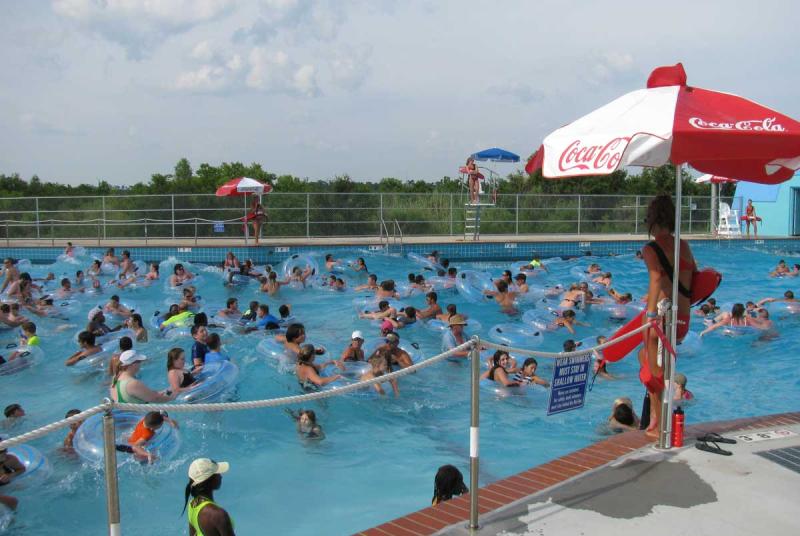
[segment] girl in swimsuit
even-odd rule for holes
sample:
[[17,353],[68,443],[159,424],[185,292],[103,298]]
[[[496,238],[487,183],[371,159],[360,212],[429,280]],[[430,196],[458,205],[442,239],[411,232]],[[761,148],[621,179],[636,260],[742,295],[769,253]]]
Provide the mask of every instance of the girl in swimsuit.
[[504,386],[509,387],[518,387],[520,383],[509,378],[508,373],[505,367],[509,365],[511,359],[508,353],[502,350],[497,350],[491,359],[491,368],[482,374],[481,379],[487,379],[499,383]]
[[231,269],[238,270],[240,269],[240,265],[239,261],[235,255],[230,251],[226,255],[226,257],[223,263],[223,269]]
[[327,366],[335,363],[332,361],[326,362],[319,366],[315,365],[314,361],[317,351],[312,344],[303,344],[299,349],[297,356],[298,361],[295,370],[298,381],[303,389],[317,389],[342,378],[339,374],[327,377],[322,377],[318,374]]
[[468,188],[471,204],[477,204],[479,199],[479,176],[478,178],[479,173],[473,157],[469,157],[466,162],[465,166],[468,174]]
[[[690,291],[696,264],[689,244],[681,239],[680,246],[679,277],[679,293],[677,297],[672,296],[672,266],[674,266],[674,254],[675,208],[671,197],[667,195],[659,195],[649,204],[646,220],[649,233],[655,239],[643,248],[643,256],[649,275],[646,314],[643,320],[645,324],[657,317],[657,304],[663,299],[677,299],[678,310],[677,343],[681,341],[688,332],[690,317]],[[658,437],[660,410],[664,386],[663,369],[658,364],[658,336],[654,330],[647,330],[643,335],[645,343],[639,352],[640,372],[640,379],[647,389],[650,396],[650,410],[651,420],[645,434],[651,437]]]
[[190,372],[185,369],[185,353],[183,349],[179,348],[173,348],[168,352],[167,361],[167,369],[168,373],[167,377],[170,391],[178,393],[189,389],[196,381]]
[[262,226],[266,220],[266,213],[261,203],[254,196],[251,212],[253,216],[252,220],[254,241],[255,245],[258,245]]
[[756,216],[756,211],[751,199],[748,199],[747,206],[746,204],[745,211],[746,232],[749,239],[750,235],[750,226],[752,222],[755,237],[757,240],[757,221],[761,219]]

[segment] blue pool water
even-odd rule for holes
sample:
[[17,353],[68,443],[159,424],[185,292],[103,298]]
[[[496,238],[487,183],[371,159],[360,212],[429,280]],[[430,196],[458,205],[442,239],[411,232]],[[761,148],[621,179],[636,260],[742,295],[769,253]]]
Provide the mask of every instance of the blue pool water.
[[[148,468],[125,462],[120,471],[122,522],[125,533],[177,535],[186,533],[185,516],[180,516],[188,463],[195,457],[206,456],[232,463],[216,499],[230,511],[241,534],[349,534],[430,504],[433,475],[441,464],[452,463],[468,473],[469,377],[465,364],[445,362],[400,380],[401,397],[342,396],[304,406],[315,410],[327,436],[322,442],[307,442],[297,436],[293,421],[279,408],[235,412],[178,414],[182,444],[177,456]],[[697,402],[687,408],[688,423],[796,410],[800,377],[795,364],[798,333],[795,317],[776,318],[780,335],[772,341],[711,335],[694,355],[679,357],[678,369],[686,374]],[[484,391],[481,406],[481,483],[486,484],[597,441],[614,398],[628,395],[639,404],[644,390],[638,382],[635,359],[630,358],[609,368],[618,381],[597,381],[583,410],[545,417],[546,390],[531,397],[496,399]],[[0,406],[19,402],[28,413],[23,422],[0,432],[4,436],[17,434],[62,418],[67,409],[95,406],[108,393],[106,376],[69,371],[62,362],[77,347],[71,337],[85,325],[86,311],[103,300],[96,297],[83,299],[79,311],[69,319],[70,327],[56,334],[60,320],[37,319],[45,357],[32,368],[12,376],[0,376]],[[47,482],[12,493],[21,499],[20,509],[8,535],[101,534],[106,524],[103,473],[59,451],[63,431],[33,442],[49,459],[54,471]],[[376,336],[379,329],[355,316],[352,293],[283,289],[274,299],[257,292],[256,285],[228,290],[214,271],[195,265],[205,279],[200,292],[211,309],[221,306],[229,295],[238,296],[242,310],[251,299],[269,303],[273,310],[286,301],[306,327],[309,338],[338,355],[347,344],[352,329],[365,330],[367,337]],[[765,276],[778,260],[776,254],[703,245],[694,248],[699,264],[715,266],[725,277],[715,297],[724,304],[800,291],[797,279],[771,279]],[[264,335],[223,335],[223,343],[241,370],[236,400],[254,400],[300,393],[293,374],[285,374],[255,349]],[[551,261],[549,277],[531,281],[531,286],[575,281],[571,271],[595,261],[614,274],[614,288],[640,296],[646,291],[646,272],[633,255]],[[166,388],[165,352],[175,344],[189,350],[192,340],[166,341],[151,333],[150,341],[136,348],[151,357],[140,377],[153,388]],[[400,281],[421,268],[408,260],[354,250],[352,256],[364,256],[371,272]],[[496,323],[512,321],[492,303],[472,305],[456,294],[441,293],[440,304],[454,303],[483,325],[482,336]],[[146,316],[165,308],[164,300],[172,295],[161,282],[151,287],[119,292],[124,300],[135,302]],[[440,352],[441,338],[420,326],[401,331],[402,341],[415,341],[429,356]],[[589,315],[593,328],[579,327],[576,339],[613,331],[615,327],[601,315]],[[486,270],[496,276],[510,264],[491,262],[458,263],[458,268]],[[568,333],[547,333],[540,349],[558,351]],[[75,265],[33,265],[34,276],[50,271],[75,273]],[[540,376],[552,374],[551,365],[540,359]],[[14,332],[0,332],[0,343],[14,342]],[[404,301],[421,307],[425,300],[419,296]],[[699,332],[702,324],[694,318],[692,329]],[[796,257],[785,255],[787,262],[800,262]]]

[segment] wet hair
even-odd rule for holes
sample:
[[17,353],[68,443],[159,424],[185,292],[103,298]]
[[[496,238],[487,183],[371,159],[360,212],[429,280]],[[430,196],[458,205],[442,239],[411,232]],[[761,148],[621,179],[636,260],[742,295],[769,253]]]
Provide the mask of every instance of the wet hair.
[[268,279],[271,280],[277,280],[277,272],[270,272],[268,276]]
[[450,499],[454,496],[459,496],[469,491],[463,480],[463,474],[454,466],[449,464],[440,467],[437,472],[435,477],[433,497],[432,502],[439,503]]
[[386,280],[382,282],[381,282],[380,286],[382,290],[387,291],[394,291],[395,289],[395,284],[394,280],[389,279],[391,280]]
[[500,293],[504,293],[508,291],[508,284],[503,280],[501,280],[497,282],[497,289]]
[[309,364],[312,362],[316,354],[316,351],[313,345],[309,344],[302,344],[300,348],[297,358],[298,363]]
[[154,271],[157,273],[159,273],[159,269],[160,267],[159,263],[155,262],[151,262],[153,263],[150,263],[150,268],[155,270]]
[[423,275],[422,274],[418,274],[415,278],[415,280],[414,282],[419,285],[423,284],[425,283],[425,279]]
[[375,274],[369,274],[368,279],[372,281],[377,282],[377,275]]
[[287,342],[293,342],[303,334],[305,333],[305,328],[303,324],[299,323],[293,323],[288,326],[285,336]]
[[226,307],[229,308],[238,302],[238,299],[234,297],[233,297],[226,299]]
[[794,299],[794,295],[793,291],[789,290],[788,290],[784,293],[784,297],[788,299]]
[[576,350],[577,346],[576,342],[572,339],[568,339],[564,341],[563,346],[563,351],[566,352],[572,352]]
[[413,273],[409,273],[407,277],[409,283],[414,283],[416,279],[416,275]]
[[412,319],[416,319],[417,311],[415,307],[411,306],[407,306],[404,310],[406,316]]
[[325,261],[333,260],[333,255],[331,254],[326,254],[325,257]]
[[143,326],[143,321],[141,315],[137,313],[133,313],[130,318],[134,321],[140,326]]
[[435,303],[436,303],[438,299],[438,296],[436,292],[431,291],[426,294],[426,298],[432,299],[431,300]]
[[633,426],[635,422],[632,408],[627,404],[617,404],[613,412],[614,419],[619,423],[628,426]]
[[24,331],[35,334],[37,330],[36,324],[30,321],[26,321],[28,322],[24,322],[21,326],[21,329]]
[[201,326],[206,327],[208,324],[208,320],[206,312],[201,312],[194,315],[193,322],[193,328]]
[[505,277],[507,277],[510,281],[513,277],[513,275],[511,271],[509,270],[505,270],[502,272],[502,276]]
[[453,315],[457,314],[457,306],[454,304],[448,304],[446,307],[446,311],[451,315]]
[[700,310],[706,315],[708,315],[711,311],[711,307],[710,305],[706,303],[707,304],[703,304],[700,306]]
[[119,338],[119,342],[118,344],[120,351],[124,351],[131,350],[133,347],[133,342],[131,338],[131,337],[126,336]]
[[316,415],[314,411],[312,410],[302,410],[298,412],[298,418],[302,417],[303,415],[307,415],[309,419],[309,420],[312,424],[316,424],[317,422]]
[[178,263],[174,266],[173,271],[173,273],[176,275],[179,269],[184,269],[184,268],[183,264],[179,263]]
[[269,314],[269,308],[268,304],[260,304],[258,307],[259,310],[263,312],[264,312],[265,316]]
[[279,313],[281,316],[281,318],[285,318],[289,316],[290,312],[290,309],[288,305],[285,304],[281,304],[279,308]]
[[218,333],[210,333],[207,339],[206,344],[210,350],[219,350],[221,345],[221,341],[220,337]]
[[522,282],[526,282],[527,278],[526,274],[520,273],[513,278],[516,280],[521,280]]
[[572,309],[567,309],[562,313],[563,318],[575,318],[575,311],[571,310]]
[[71,283],[70,279],[66,277],[65,277],[61,279],[60,284],[62,287],[65,286],[70,285]]
[[81,410],[74,408],[69,410],[68,410],[65,415],[65,418],[68,418],[77,415],[81,413]]
[[174,365],[175,361],[179,358],[181,354],[185,355],[185,351],[181,348],[175,347],[168,351],[167,358],[167,372],[176,368]]
[[149,428],[159,427],[159,426],[163,425],[164,417],[162,413],[158,411],[152,411],[147,413],[144,417],[144,424]]
[[381,312],[382,311],[386,310],[389,306],[389,302],[386,300],[381,300],[378,304],[378,308]]
[[21,410],[22,406],[16,402],[5,407],[4,412],[4,414],[6,418],[10,418],[17,410]]
[[713,298],[708,298],[705,302],[709,304],[713,307],[717,306],[716,305],[716,299],[712,297]]
[[648,233],[652,234],[653,227],[657,225],[662,228],[666,229],[670,232],[674,232],[675,228],[675,206],[670,195],[662,194],[655,197],[648,206],[646,219],[645,220],[648,227]]
[[732,306],[731,312],[731,316],[736,319],[739,319],[743,318],[745,311],[745,306],[741,303],[737,303]]
[[447,269],[447,274],[450,275],[455,275],[457,274],[457,270],[455,267],[451,267]]
[[450,263],[449,259],[441,259],[439,264],[445,268],[448,268],[450,264]]
[[538,368],[538,363],[535,358],[529,357],[523,362],[522,368],[523,370],[529,366],[532,365],[536,365]]
[[193,337],[197,335],[197,333],[201,330],[199,329],[207,326],[195,323],[192,327],[190,331],[190,333]]
[[501,358],[505,355],[510,357],[510,356],[507,351],[503,350],[498,350],[491,356],[492,367],[501,367],[500,362]]
[[78,336],[78,343],[85,343],[91,346],[95,345],[96,338],[94,334],[88,331],[81,331]]

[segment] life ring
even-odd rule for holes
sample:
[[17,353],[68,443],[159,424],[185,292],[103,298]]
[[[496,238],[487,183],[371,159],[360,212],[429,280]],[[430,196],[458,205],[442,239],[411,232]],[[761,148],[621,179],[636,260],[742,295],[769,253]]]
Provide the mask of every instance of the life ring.
[[48,479],[52,472],[52,468],[47,458],[36,448],[26,444],[13,446],[8,448],[8,453],[15,456],[25,468],[24,472],[15,478],[8,484],[2,487],[3,490],[14,490],[42,484]]
[[492,298],[482,293],[485,291],[497,291],[489,274],[485,272],[467,270],[459,273],[456,279],[456,286],[460,295],[472,303],[480,303]]
[[6,349],[10,350],[5,357],[8,359],[8,356],[15,351],[20,353],[13,361],[7,361],[0,366],[0,376],[6,376],[16,374],[33,366],[37,361],[41,360],[44,355],[42,349],[38,346],[17,346],[14,342],[6,346]]
[[533,326],[534,328],[545,331],[553,331],[557,330],[559,326],[554,322],[560,315],[557,309],[547,309],[532,309],[525,312],[522,317],[522,321]]
[[440,270],[444,270],[444,267],[440,264],[432,261],[426,257],[416,253],[412,252],[408,252],[406,255],[407,258],[424,269],[434,271],[432,272],[437,272]]
[[[134,340],[136,336],[133,330],[129,328],[124,328],[117,331],[110,332],[103,335],[97,336],[95,338],[95,344],[98,345],[103,346],[107,343],[115,341],[126,336]],[[76,331],[74,338],[74,340],[77,344],[80,333],[85,330]]]
[[528,325],[520,323],[504,323],[493,326],[489,331],[489,338],[501,344],[523,349],[540,346],[543,342],[544,338],[541,330],[533,328]]
[[5,533],[5,532],[14,520],[14,511],[8,507],[3,504],[0,504],[0,534]]
[[119,270],[119,265],[108,262],[101,262],[101,268],[100,273],[103,275],[116,275]]
[[283,275],[283,278],[287,278],[291,277],[293,270],[297,267],[304,271],[310,267],[315,275],[319,273],[319,266],[316,260],[311,255],[305,254],[293,254],[283,262],[280,270]]
[[426,283],[434,290],[440,293],[445,292],[456,292],[456,280],[453,278],[437,276],[432,276],[426,279]]
[[[262,354],[275,361],[280,372],[293,372],[297,361],[297,354],[286,349],[283,343],[279,342],[273,337],[268,337],[260,341],[257,347],[257,351]],[[311,344],[316,348],[320,348],[324,349],[323,356],[327,351],[324,346],[316,344],[311,341],[306,341],[302,344]]]
[[601,315],[608,321],[616,323],[622,323],[627,321],[636,316],[642,310],[641,306],[637,306],[633,304],[604,303],[600,304],[592,304],[588,306],[591,315]]
[[[128,300],[120,300],[120,305],[125,308],[132,313],[136,312],[140,310],[137,305],[133,302]],[[106,306],[108,304],[103,304],[102,309],[103,314],[110,317],[118,319],[123,319],[123,316],[109,310]]]
[[111,358],[115,351],[118,351],[118,344],[115,344],[115,340],[102,345],[100,351],[82,359],[70,367],[72,371],[82,373],[100,370],[107,368],[107,363]]
[[717,333],[723,336],[735,338],[743,337],[747,338],[760,336],[764,331],[752,326],[733,326],[729,325],[718,329],[710,333]]
[[494,395],[498,398],[516,397],[523,396],[531,396],[535,390],[532,385],[507,386],[503,385],[498,382],[486,378],[480,380],[479,385],[482,390]]
[[[424,326],[430,331],[437,333],[449,332],[449,323],[445,321],[434,318],[424,321]],[[464,329],[465,336],[470,337],[479,334],[482,329],[481,323],[473,319],[467,319]]]
[[202,403],[219,401],[234,388],[239,374],[239,369],[235,364],[226,360],[205,364],[200,373],[194,376],[196,382],[187,390],[182,392],[176,397],[176,401],[182,403]]
[[74,299],[53,300],[53,309],[49,309],[46,314],[49,317],[66,317],[77,314],[80,310],[81,304],[78,300]]
[[[104,460],[103,421],[103,414],[95,414],[86,419],[77,430],[73,439],[73,447],[77,454],[83,459],[93,465],[102,464]],[[180,447],[180,437],[178,432],[169,421],[165,420],[163,424],[145,447],[145,450],[158,456],[159,460],[169,460],[176,455]],[[120,411],[112,411],[115,428],[116,444],[127,445],[128,438],[144,414]],[[117,454],[118,463],[125,459],[122,454]]]

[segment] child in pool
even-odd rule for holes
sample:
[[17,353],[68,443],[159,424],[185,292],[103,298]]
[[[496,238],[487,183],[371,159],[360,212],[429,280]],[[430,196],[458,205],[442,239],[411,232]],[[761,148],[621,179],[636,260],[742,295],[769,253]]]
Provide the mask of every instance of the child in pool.
[[145,449],[155,436],[158,431],[163,425],[165,418],[161,412],[153,411],[146,414],[137,424],[132,433],[128,438],[127,445],[116,445],[116,451],[131,453],[138,462],[151,464],[158,458],[155,454]]
[[302,438],[320,440],[324,439],[325,435],[321,427],[317,422],[315,412],[312,410],[300,410],[296,412],[286,408],[286,413],[296,422],[297,432]]

